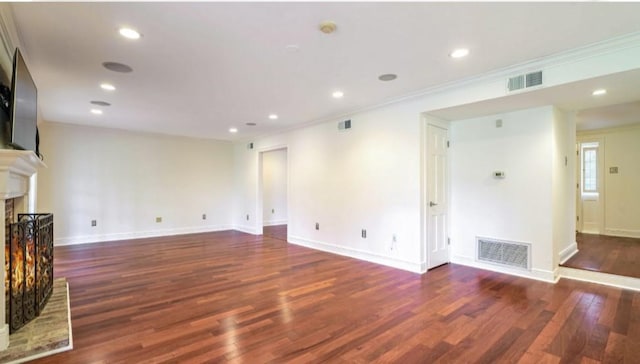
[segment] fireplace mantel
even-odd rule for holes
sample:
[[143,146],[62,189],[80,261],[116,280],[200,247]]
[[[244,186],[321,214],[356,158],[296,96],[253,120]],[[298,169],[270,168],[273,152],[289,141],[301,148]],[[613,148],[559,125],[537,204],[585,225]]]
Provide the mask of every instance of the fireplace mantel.
[[0,149],[0,198],[7,199],[22,196],[28,193],[29,178],[36,173],[39,168],[46,168],[46,165],[31,151],[10,150]]
[[[20,212],[33,213],[36,211],[29,211],[29,206],[34,206],[35,193],[29,193],[30,189],[31,177],[36,174],[40,168],[46,168],[46,165],[31,151],[27,151],[0,149],[0,206],[4,206],[5,200],[18,197],[25,196],[25,201]],[[5,285],[4,269],[0,269],[0,312],[0,350],[5,350],[9,344],[9,328],[6,322],[5,314],[5,306],[4,283]],[[6,237],[6,231],[0,228],[0,242],[4,244]],[[5,261],[5,250],[0,248],[0,261],[3,265]],[[5,211],[3,207],[0,210],[0,221],[5,221]]]

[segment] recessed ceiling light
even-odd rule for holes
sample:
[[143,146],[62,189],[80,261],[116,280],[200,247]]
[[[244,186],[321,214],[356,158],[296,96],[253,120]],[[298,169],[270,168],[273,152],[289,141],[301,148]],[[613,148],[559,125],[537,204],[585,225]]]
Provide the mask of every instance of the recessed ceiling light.
[[107,83],[104,83],[100,85],[101,88],[108,91],[114,91],[116,89],[115,86],[112,85]]
[[268,117],[269,119],[274,120],[278,119],[278,115],[274,114],[270,114]]
[[103,106],[108,107],[106,106],[111,106],[111,104],[107,102],[103,101],[90,101],[91,104],[96,105]]
[[459,48],[461,49],[456,49],[449,54],[450,57],[453,58],[461,58],[467,56],[469,53],[469,49],[463,48]]
[[594,90],[592,93],[593,96],[598,96],[603,95],[607,93],[607,90],[605,89],[596,89],[598,90]]
[[91,109],[91,111],[90,109],[91,113],[98,115],[104,114],[103,113],[103,111],[99,109]]
[[248,122],[244,125],[251,126],[256,126],[257,124],[253,122]]
[[232,133],[237,133],[238,131],[238,129],[236,128],[229,128],[229,132]]
[[397,77],[397,75],[395,74],[383,74],[378,77],[379,80],[384,81],[391,81],[396,79]]
[[115,72],[124,73],[129,73],[133,71],[133,69],[129,66],[125,64],[117,62],[103,62],[102,65],[107,69]]
[[141,36],[141,34],[135,30],[130,28],[129,28],[124,27],[119,29],[119,33],[124,37],[130,39],[139,39]]
[[333,98],[342,98],[344,95],[345,94],[341,91],[337,90],[333,92],[332,95]]

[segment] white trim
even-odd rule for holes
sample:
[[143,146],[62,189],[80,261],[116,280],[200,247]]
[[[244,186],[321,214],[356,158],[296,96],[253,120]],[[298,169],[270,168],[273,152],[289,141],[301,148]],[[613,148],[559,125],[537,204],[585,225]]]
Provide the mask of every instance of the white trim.
[[565,267],[560,267],[560,272],[561,278],[565,278],[569,279],[582,281],[604,285],[625,289],[640,291],[640,279],[631,277],[622,276],[599,272],[590,271]]
[[56,238],[54,241],[54,246],[60,246],[102,242],[124,240],[154,237],[159,237],[198,233],[232,230],[234,228],[230,225],[210,225],[212,226],[178,228],[149,231],[103,234],[69,237]]
[[231,229],[249,234],[254,235],[262,235],[262,233],[257,231],[254,226],[242,225],[235,225],[231,227]]
[[569,246],[558,253],[559,259],[559,264],[563,264],[576,254],[578,253],[578,247],[576,242],[571,243]]
[[374,253],[328,243],[321,242],[293,236],[289,236],[288,241],[289,243],[313,249],[357,259],[387,266],[415,273],[425,273],[424,269],[425,263],[411,262]]
[[283,219],[279,220],[264,221],[262,226],[271,226],[280,225],[284,225],[288,223],[288,220],[286,219]]
[[605,228],[604,233],[604,235],[623,237],[636,238],[640,238],[640,230],[623,229],[613,228]]
[[451,259],[452,263],[463,265],[471,267],[505,274],[527,278],[548,282],[555,283],[557,280],[557,272],[533,268],[529,271],[516,268],[503,267],[503,266],[484,263],[476,261],[474,257],[470,257],[457,255],[453,255]]

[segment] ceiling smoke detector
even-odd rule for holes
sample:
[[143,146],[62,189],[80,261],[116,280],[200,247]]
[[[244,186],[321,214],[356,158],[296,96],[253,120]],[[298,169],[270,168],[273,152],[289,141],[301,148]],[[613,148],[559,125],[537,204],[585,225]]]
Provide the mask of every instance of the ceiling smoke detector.
[[319,27],[320,31],[321,31],[326,34],[329,34],[333,33],[336,29],[337,28],[336,24],[332,21],[325,21],[321,23],[320,23]]

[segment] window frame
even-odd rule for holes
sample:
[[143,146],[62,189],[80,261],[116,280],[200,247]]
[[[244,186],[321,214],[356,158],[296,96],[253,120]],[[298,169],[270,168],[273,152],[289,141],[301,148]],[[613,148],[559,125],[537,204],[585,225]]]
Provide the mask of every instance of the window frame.
[[[591,195],[598,194],[600,185],[598,179],[599,181],[598,161],[599,163],[599,147],[598,143],[586,143],[582,146],[581,151],[582,155],[581,156],[581,193],[587,195]],[[594,188],[587,189],[587,185],[592,185],[586,182],[587,178],[586,167],[586,160],[585,155],[586,157],[587,152],[593,152],[595,157],[593,163],[591,170],[590,179],[594,180],[593,181]]]

